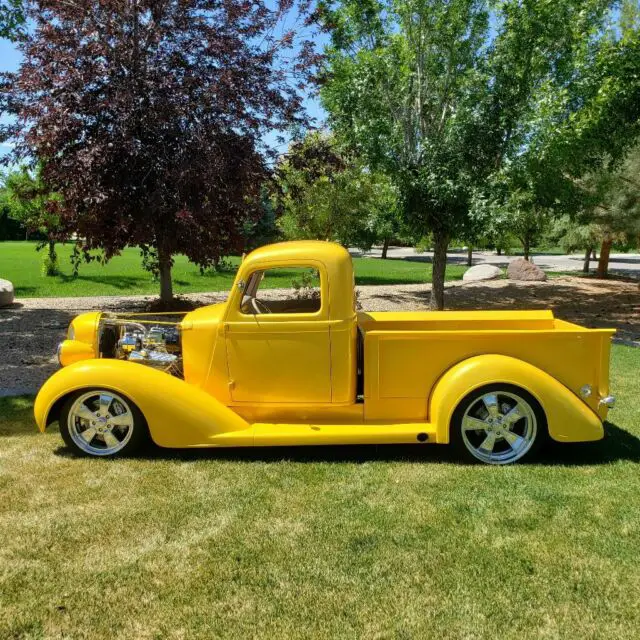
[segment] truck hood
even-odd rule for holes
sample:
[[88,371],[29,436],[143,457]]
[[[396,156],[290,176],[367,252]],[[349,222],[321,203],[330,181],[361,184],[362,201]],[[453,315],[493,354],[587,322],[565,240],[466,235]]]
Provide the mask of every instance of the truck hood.
[[200,307],[186,314],[180,324],[181,330],[188,330],[200,326],[204,323],[209,327],[213,325],[218,324],[221,320],[226,306],[226,302],[222,302]]
[[216,356],[218,329],[224,315],[226,303],[218,303],[196,309],[185,316],[180,324],[183,361],[185,380],[191,384],[200,385],[204,384],[208,376],[212,360]]

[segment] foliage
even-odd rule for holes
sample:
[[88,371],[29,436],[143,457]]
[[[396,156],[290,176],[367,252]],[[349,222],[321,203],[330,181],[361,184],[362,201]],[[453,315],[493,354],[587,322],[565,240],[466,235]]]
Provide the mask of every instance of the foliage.
[[473,199],[469,217],[489,241],[491,245],[506,251],[510,247],[512,238],[517,239],[523,247],[525,259],[529,259],[530,250],[543,236],[550,222],[550,211],[542,207],[537,203],[531,190],[526,189],[522,190],[513,188],[513,184],[498,185],[494,183],[493,188],[494,199],[483,198],[477,194]]
[[608,249],[615,243],[628,248],[637,246],[640,238],[640,150],[640,145],[636,145],[627,155],[620,165],[616,167],[605,166],[599,171],[586,175],[579,183],[583,191],[584,208],[575,216],[563,216],[556,223],[551,231],[552,239],[559,242],[568,250],[582,249],[586,252],[600,246],[604,247],[604,256],[599,267],[600,275],[606,275],[608,268]]
[[37,232],[44,238],[38,246],[39,250],[47,245],[48,249],[42,260],[42,274],[46,276],[53,276],[59,274],[59,267],[55,245],[56,241],[64,238],[61,225],[60,214],[62,203],[60,195],[50,191],[43,181],[42,172],[42,167],[38,166],[34,172],[29,171],[26,167],[8,172],[3,178],[2,190],[0,194],[0,205],[4,205],[13,219],[18,221],[30,232]]
[[602,239],[601,229],[594,223],[585,218],[575,218],[565,215],[554,220],[548,232],[548,238],[553,243],[558,243],[567,254],[579,250],[592,252],[599,245]]
[[19,38],[22,33],[23,27],[25,22],[25,18],[23,8],[23,0],[0,0],[0,38],[4,38],[12,40]]
[[294,141],[276,169],[276,193],[275,200],[282,212],[279,224],[285,236],[291,239],[310,238],[336,241],[346,246],[356,246],[366,249],[392,235],[397,231],[397,198],[395,190],[387,177],[379,171],[372,171],[357,158],[345,152],[331,136],[314,131],[301,140]]
[[243,233],[245,243],[244,247],[246,252],[250,251],[261,246],[279,241],[282,237],[282,233],[277,224],[276,208],[270,196],[267,188],[263,188],[261,196],[261,206],[262,214],[257,220],[248,222],[245,226]]
[[25,238],[25,230],[24,226],[10,215],[11,211],[10,207],[2,203],[3,201],[3,196],[0,192],[0,241],[15,240],[21,240]]
[[61,219],[64,230],[76,232],[85,251],[101,248],[107,261],[128,245],[139,246],[157,259],[163,300],[172,297],[170,273],[173,255],[182,252],[203,268],[216,263],[222,255],[242,248],[244,223],[260,216],[261,185],[268,173],[260,148],[265,131],[282,130],[301,120],[301,91],[314,61],[312,46],[287,27],[293,5],[287,0],[274,4],[263,1],[178,0],[122,2],[118,0],[82,0],[62,3],[52,0],[34,0],[28,3],[29,32],[19,46],[25,58],[17,74],[4,74],[4,106],[18,117],[20,123],[8,128],[17,140],[13,158],[30,156],[44,160],[44,177],[64,195]]
[[[324,21],[333,34],[321,95],[334,129],[375,168],[382,168],[399,187],[405,220],[414,226],[417,235],[433,232],[435,277],[431,305],[442,308],[446,247],[452,235],[464,236],[472,201],[489,184],[525,181],[534,188],[531,200],[544,209],[568,200],[567,193],[572,191],[572,177],[599,166],[603,153],[618,158],[638,130],[640,103],[640,43],[636,35],[614,39],[605,31],[613,2],[601,0],[525,0],[505,0],[494,5],[478,0],[370,0],[364,5],[358,0],[327,1]],[[496,194],[483,193],[488,200]]]
[[293,289],[297,300],[316,300],[320,298],[319,278],[317,270],[313,269],[301,271],[298,277],[294,278],[291,283]]

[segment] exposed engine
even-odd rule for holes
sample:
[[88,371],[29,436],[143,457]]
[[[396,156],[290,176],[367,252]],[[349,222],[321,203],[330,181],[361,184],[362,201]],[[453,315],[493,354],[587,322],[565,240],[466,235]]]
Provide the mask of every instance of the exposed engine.
[[179,324],[170,322],[153,320],[153,314],[149,314],[150,320],[105,314],[102,318],[100,324],[99,345],[100,357],[121,359],[148,365],[182,378],[182,357]]

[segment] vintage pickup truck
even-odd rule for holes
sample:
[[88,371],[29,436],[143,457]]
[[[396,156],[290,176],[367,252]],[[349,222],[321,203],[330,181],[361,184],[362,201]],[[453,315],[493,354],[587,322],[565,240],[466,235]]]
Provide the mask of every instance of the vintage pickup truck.
[[[168,315],[89,313],[75,317],[57,354],[63,367],[44,384],[35,401],[35,417],[40,431],[57,419],[65,442],[79,453],[98,456],[131,454],[148,436],[161,447],[223,447],[332,444],[453,443],[467,460],[502,465],[530,457],[548,437],[561,442],[591,441],[603,438],[603,421],[614,402],[608,387],[611,329],[590,330],[555,318],[550,311],[357,312],[352,261],[348,251],[334,243],[305,241],[270,245],[251,252],[241,264],[227,301],[174,317]],[[261,284],[276,276],[288,288],[265,292]],[[306,285],[291,290],[292,276]]]

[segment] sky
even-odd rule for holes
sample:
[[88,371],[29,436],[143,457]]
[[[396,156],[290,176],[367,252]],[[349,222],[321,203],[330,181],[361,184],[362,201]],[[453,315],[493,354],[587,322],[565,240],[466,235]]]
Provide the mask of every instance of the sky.
[[[17,70],[19,66],[21,58],[13,43],[12,43],[7,40],[0,38],[0,71],[4,72]],[[10,149],[10,143],[0,143],[0,156],[5,155]],[[7,121],[6,116],[0,113],[0,123],[6,123]]]
[[[14,43],[0,37],[0,72],[7,72],[16,71],[19,67],[21,60],[21,56]],[[307,114],[310,120],[316,126],[321,125],[325,117],[325,114],[318,100],[312,97],[308,97],[304,103]],[[268,145],[277,149],[281,153],[285,151],[287,144],[281,145],[277,144],[276,139],[279,134],[271,133],[267,133],[264,138],[264,142]],[[0,157],[5,155],[10,151],[11,142],[0,143]],[[320,48],[325,45],[326,37],[321,36],[315,40]],[[6,115],[0,113],[0,123],[6,123],[8,119]]]

